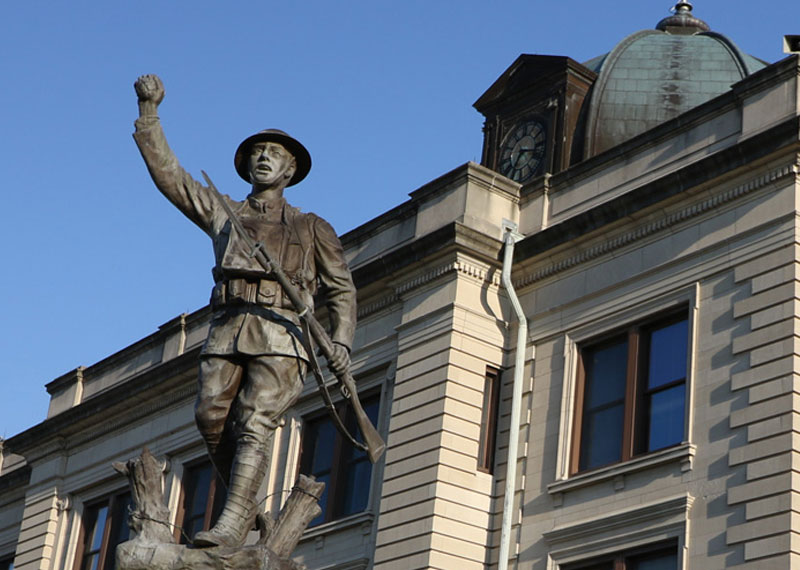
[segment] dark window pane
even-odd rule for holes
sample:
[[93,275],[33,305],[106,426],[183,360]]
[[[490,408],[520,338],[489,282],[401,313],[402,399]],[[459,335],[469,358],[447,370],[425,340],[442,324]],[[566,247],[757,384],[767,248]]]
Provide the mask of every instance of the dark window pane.
[[498,370],[487,366],[485,374],[483,401],[481,419],[479,446],[477,468],[491,474],[493,471],[496,447],[496,440],[500,386],[500,374]]
[[101,504],[88,508],[85,515],[84,522],[83,558],[81,564],[81,570],[94,570],[100,567],[100,552],[105,531],[108,514],[108,504]]
[[337,433],[335,427],[330,419],[325,419],[314,422],[312,429],[313,446],[311,470],[312,474],[328,472],[332,468],[334,444]]
[[91,533],[91,539],[89,543],[89,551],[97,551],[101,548],[103,536],[105,528],[108,511],[108,506],[103,506],[98,508],[94,524]]
[[[180,523],[182,531],[180,535],[180,542],[184,544],[199,531],[206,530],[215,523],[216,519],[224,504],[226,493],[225,487],[212,464],[206,461],[205,463],[187,467],[183,479],[184,491],[182,501],[183,514]],[[211,517],[207,518],[208,510],[211,510]]]
[[688,333],[688,321],[685,319],[679,322],[654,330],[650,334],[650,343],[648,377],[647,385],[650,389],[686,378]]
[[325,522],[327,515],[328,494],[329,492],[331,478],[329,473],[321,476],[316,477],[317,482],[325,482],[325,487],[321,496],[318,502],[322,512],[310,522],[308,526],[309,528]]
[[363,511],[367,505],[371,472],[371,465],[367,458],[350,466],[345,479],[345,488],[343,489],[342,508],[341,516],[343,516]]
[[211,465],[207,464],[192,470],[191,478],[192,476],[191,494],[188,505],[187,514],[193,517],[198,516],[204,516],[207,507],[212,471]]
[[620,404],[600,411],[585,414],[582,428],[583,436],[580,450],[581,454],[580,469],[590,469],[621,460],[624,406]]
[[196,534],[204,529],[204,519],[202,518],[196,517],[189,520],[182,526],[183,532],[181,536],[181,543],[184,544],[188,543],[188,540],[192,538]]
[[586,372],[585,401],[584,405],[586,410],[591,410],[615,402],[624,400],[627,369],[627,361],[628,345],[627,340],[621,339],[612,344],[589,349],[584,352],[584,364]]
[[[368,504],[372,467],[365,452],[352,446],[338,431],[329,417],[324,417],[306,421],[303,438],[303,449],[300,470],[327,484],[319,501],[322,513],[310,522],[309,527],[347,515],[363,511]],[[348,406],[342,410],[341,417],[349,432],[354,435],[357,441],[363,442],[363,437],[358,428],[352,409]],[[379,401],[376,397],[363,400],[363,409],[375,426],[377,422]],[[338,458],[333,457],[337,450],[339,454]]]
[[88,570],[97,570],[99,566],[99,553],[95,553],[90,555],[87,559],[86,563],[84,567]]
[[116,547],[121,543],[126,541],[130,538],[129,515],[130,508],[132,507],[132,497],[130,493],[123,493],[113,499],[113,509],[108,547],[104,569],[107,570],[114,570],[116,565]]
[[676,570],[678,566],[677,552],[673,551],[649,555],[644,555],[629,559],[626,564],[626,570]]
[[198,532],[205,529],[205,515],[208,505],[208,498],[210,490],[212,467],[207,463],[200,465],[188,467],[184,476],[183,518],[180,524],[183,531],[180,537],[180,543],[185,544]]
[[[343,472],[339,491],[342,495],[339,516],[344,516],[363,511],[367,506],[369,495],[372,466],[365,451],[356,448],[345,442],[343,452]],[[373,424],[377,425],[379,402],[376,397],[364,402],[363,407],[367,416]],[[348,417],[347,428],[355,434],[358,442],[363,443],[363,436],[357,425],[354,414],[350,413]]]
[[680,384],[650,395],[650,409],[648,443],[648,451],[652,451],[678,444],[683,440],[684,430],[685,395],[685,384]]

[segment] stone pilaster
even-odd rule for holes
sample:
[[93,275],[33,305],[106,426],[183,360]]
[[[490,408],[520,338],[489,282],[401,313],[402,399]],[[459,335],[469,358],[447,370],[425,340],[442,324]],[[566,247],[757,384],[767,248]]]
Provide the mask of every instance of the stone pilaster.
[[406,299],[408,305],[442,299],[442,304],[407,312],[410,318],[398,328],[398,357],[374,562],[375,570],[450,568],[484,570],[486,562],[493,494],[493,477],[477,470],[477,462],[486,364],[500,367],[503,337],[494,318],[467,309],[457,300],[462,296],[478,295],[486,283],[481,271],[461,263],[448,273],[457,277],[435,289],[427,289],[417,297]]
[[745,467],[746,482],[728,489],[728,505],[744,507],[745,522],[729,527],[726,536],[728,545],[744,545],[745,568],[791,568],[800,563],[800,432],[800,285],[800,247],[795,242],[737,267],[734,274],[737,283],[750,286],[750,296],[735,303],[732,312],[745,331],[734,338],[732,349],[735,356],[746,360],[750,367],[733,375],[731,379],[732,392],[746,394],[748,405],[731,413],[730,426],[733,431],[745,430],[746,442],[730,449],[728,458],[730,467]]
[[54,487],[29,493],[26,497],[23,518],[16,550],[15,565],[15,570],[49,570],[56,567],[55,557],[57,544],[59,517],[62,505]]

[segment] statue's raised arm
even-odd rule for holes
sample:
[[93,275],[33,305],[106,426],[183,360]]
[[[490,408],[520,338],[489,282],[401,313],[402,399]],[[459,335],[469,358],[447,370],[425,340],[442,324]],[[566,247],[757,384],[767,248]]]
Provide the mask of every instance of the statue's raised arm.
[[165,97],[165,88],[160,78],[153,74],[139,76],[134,85],[138,100],[139,117],[135,122],[136,131],[133,135],[155,185],[173,204],[212,238],[221,230],[226,218],[219,212],[214,195],[209,189],[191,176],[181,167],[177,158],[168,145],[159,120],[158,107]]

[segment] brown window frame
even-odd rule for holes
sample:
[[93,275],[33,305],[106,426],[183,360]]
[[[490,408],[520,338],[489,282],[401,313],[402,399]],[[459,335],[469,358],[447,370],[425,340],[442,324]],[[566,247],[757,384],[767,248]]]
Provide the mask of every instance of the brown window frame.
[[[323,520],[317,522],[311,521],[308,528],[312,528],[322,524],[326,524],[357,513],[343,513],[344,488],[348,480],[345,470],[344,452],[349,451],[352,447],[334,425],[334,443],[331,450],[332,456],[330,471],[330,480],[323,496],[325,504],[321,504]],[[308,437],[307,429],[312,422],[333,422],[327,411],[318,411],[303,417],[303,426],[300,445],[300,457],[298,463],[298,473],[310,474],[313,459],[313,450],[308,448],[311,441]],[[335,407],[343,423],[354,436],[360,438],[352,408],[347,401],[339,401]],[[365,409],[375,403],[378,407],[377,417],[380,418],[381,396],[380,390],[359,396]],[[369,485],[365,491],[367,503],[364,510],[369,509],[369,499],[375,472],[374,466],[371,466]]]
[[208,530],[217,519],[224,505],[226,494],[223,482],[212,462],[207,458],[202,458],[185,464],[181,480],[181,490],[175,519],[177,523],[174,533],[175,539],[182,544],[187,544],[192,537],[187,528],[187,513],[186,504],[189,492],[194,493],[198,484],[198,477],[193,477],[200,469],[211,468],[211,475],[209,481],[209,487],[206,493],[205,507],[202,530]]
[[90,519],[88,514],[96,509],[98,513],[104,506],[108,509],[102,535],[100,547],[96,552],[99,560],[96,570],[110,570],[115,567],[115,549],[118,543],[110,544],[112,536],[117,534],[123,523],[127,525],[128,512],[123,507],[129,503],[131,495],[130,490],[122,490],[96,500],[86,503],[81,520],[80,530],[76,552],[74,567],[78,570],[84,569],[86,555],[95,551],[86,551],[88,526],[91,525],[93,531],[97,520],[97,513]]
[[[650,451],[647,447],[646,434],[649,418],[645,402],[647,395],[682,384],[685,386],[684,401],[684,410],[688,391],[689,378],[687,374],[680,380],[661,385],[654,389],[648,390],[646,386],[650,333],[654,330],[684,321],[690,324],[688,307],[684,306],[679,309],[667,311],[581,344],[579,351],[570,461],[570,474],[573,475],[628,461],[635,457],[676,446],[682,442]],[[621,450],[620,459],[604,464],[585,468],[580,465],[584,418],[587,375],[584,359],[585,354],[606,344],[610,345],[624,337],[627,344],[626,372]],[[689,355],[689,337],[687,333],[686,343],[687,359]],[[683,439],[686,439],[684,415],[684,430]]]
[[501,370],[495,367],[487,365],[484,378],[484,398],[482,411],[477,466],[478,471],[493,475],[496,453],[496,443],[499,412],[500,396],[502,384]]

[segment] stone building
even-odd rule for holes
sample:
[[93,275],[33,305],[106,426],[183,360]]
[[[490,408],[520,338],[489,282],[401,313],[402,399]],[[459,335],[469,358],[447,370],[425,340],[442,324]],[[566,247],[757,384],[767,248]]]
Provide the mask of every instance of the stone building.
[[[679,2],[672,16],[621,41],[611,52],[582,64],[565,57],[521,55],[474,104],[486,118],[482,164],[467,163],[414,191],[408,201],[342,236],[359,292],[359,322],[352,359],[363,401],[389,443],[384,459],[374,466],[340,441],[311,382],[280,431],[263,494],[266,507],[277,510],[300,470],[328,483],[323,513],[307,531],[295,556],[314,570],[497,568],[500,556],[519,569],[800,568],[797,467],[800,354],[797,341],[800,186],[800,58],[794,54],[770,66],[743,53]],[[148,447],[165,461],[165,489],[177,535],[207,526],[221,494],[192,421],[197,361],[210,313],[208,308],[172,319],[150,336],[87,368],[79,368],[47,384],[51,404],[45,421],[5,441],[0,469],[0,570],[112,568],[114,544],[126,538],[127,483],[110,466]],[[522,341],[508,290],[501,285],[505,237],[518,235],[509,274],[525,318]],[[509,449],[513,452],[514,478],[507,477]]]

